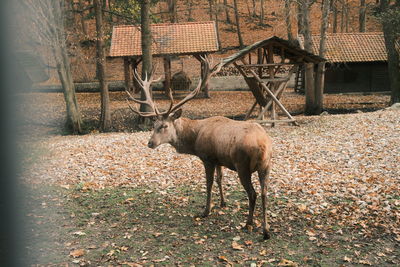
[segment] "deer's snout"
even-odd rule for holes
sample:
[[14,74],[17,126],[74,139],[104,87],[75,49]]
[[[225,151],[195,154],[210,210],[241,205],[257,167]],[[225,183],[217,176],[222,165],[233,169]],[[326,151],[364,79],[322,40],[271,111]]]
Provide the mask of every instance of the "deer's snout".
[[151,139],[148,143],[148,147],[154,149],[155,147],[155,145],[153,141]]

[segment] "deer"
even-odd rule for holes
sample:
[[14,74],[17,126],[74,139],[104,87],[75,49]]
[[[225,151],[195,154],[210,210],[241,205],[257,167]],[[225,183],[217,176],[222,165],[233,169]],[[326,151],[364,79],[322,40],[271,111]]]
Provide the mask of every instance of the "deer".
[[[142,80],[136,72],[135,76],[145,96],[145,100],[136,99],[127,90],[129,108],[136,114],[143,117],[155,117],[154,128],[148,143],[149,148],[154,149],[163,144],[170,144],[179,153],[197,156],[202,161],[205,170],[206,184],[206,205],[201,217],[207,217],[210,213],[215,170],[217,172],[216,179],[219,189],[221,206],[226,206],[222,185],[222,166],[237,172],[241,183],[247,193],[249,205],[247,220],[244,228],[251,232],[253,228],[253,217],[257,196],[251,180],[252,173],[257,172],[261,189],[262,211],[263,217],[262,228],[264,241],[270,237],[266,211],[267,197],[267,183],[270,174],[272,153],[272,140],[263,128],[258,123],[243,121],[237,121],[221,116],[216,116],[198,120],[194,120],[182,117],[182,106],[196,96],[213,75],[220,71],[223,63],[216,64],[210,71],[210,62],[207,57],[200,57],[204,63],[205,69],[197,87],[175,105],[172,93],[169,94],[170,105],[166,111],[160,112],[151,97],[150,89],[153,79],[154,72]],[[146,104],[150,106],[152,111],[148,112],[142,112],[129,104],[129,99],[138,104]]]

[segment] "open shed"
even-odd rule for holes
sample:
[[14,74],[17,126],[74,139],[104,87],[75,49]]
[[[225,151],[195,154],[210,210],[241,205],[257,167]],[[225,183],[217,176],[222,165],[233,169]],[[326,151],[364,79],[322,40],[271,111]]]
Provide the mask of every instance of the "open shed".
[[[154,57],[161,57],[164,59],[165,81],[164,86],[167,93],[171,86],[171,57],[177,56],[192,55],[200,61],[200,57],[218,51],[219,47],[215,22],[211,21],[203,22],[169,23],[159,24],[152,24],[151,29],[153,42],[152,45],[152,53]],[[141,40],[141,33],[140,26],[126,25],[121,25],[113,27],[110,53],[110,57],[120,57],[124,59],[125,86],[129,90],[135,87],[135,81],[131,72],[136,70],[142,59]],[[205,93],[208,94],[208,88],[205,88]],[[203,71],[203,65],[201,69]]]
[[[326,67],[324,93],[375,92],[390,91],[387,57],[387,53],[383,33],[381,32],[374,32],[372,33],[342,33],[328,34],[326,41],[326,52],[325,57],[328,61]],[[312,35],[313,53],[319,52],[320,35]],[[305,86],[300,84],[298,90],[303,91]],[[300,37],[300,44],[304,40]]]
[[[287,122],[296,124],[295,120],[282,104],[280,100],[292,74],[296,73],[300,65],[307,63],[311,63],[316,64],[326,60],[304,50],[286,40],[273,36],[274,37],[259,41],[247,47],[228,57],[223,60],[224,65],[233,64],[238,70],[241,73],[255,98],[254,103],[247,113],[245,119],[249,118],[257,105],[261,107],[257,120],[261,122],[270,123],[273,125],[278,122]],[[278,119],[277,109],[281,110],[288,119],[280,120]],[[270,119],[264,119],[268,111],[270,114]]]

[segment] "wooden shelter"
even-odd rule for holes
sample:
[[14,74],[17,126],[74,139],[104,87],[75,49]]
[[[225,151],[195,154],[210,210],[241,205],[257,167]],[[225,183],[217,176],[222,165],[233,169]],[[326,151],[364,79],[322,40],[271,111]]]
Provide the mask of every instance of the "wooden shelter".
[[[327,60],[325,75],[324,93],[372,92],[390,91],[389,75],[388,71],[387,54],[383,32],[370,32],[368,33],[341,33],[327,34],[325,56]],[[312,35],[312,41],[313,45],[312,48],[314,54],[319,52],[320,35]],[[304,91],[304,84],[298,83],[296,91]],[[299,39],[301,46],[303,42],[302,35]]]
[[[152,45],[152,54],[156,57],[161,57],[164,59],[165,83],[164,83],[166,91],[170,90],[171,80],[171,57],[175,56],[192,55],[200,61],[200,57],[219,50],[216,27],[214,21],[208,21],[204,22],[169,23],[159,24],[152,24],[151,29],[153,42]],[[114,26],[112,36],[110,53],[110,57],[120,57],[124,59],[125,85],[128,90],[134,87],[132,71],[135,71],[142,59],[141,40],[141,35],[140,26],[125,25]],[[202,72],[204,68],[202,65]]]
[[[278,122],[287,122],[296,124],[295,120],[283,105],[280,100],[283,92],[287,86],[292,74],[296,72],[300,65],[306,63],[317,63],[326,60],[292,44],[288,41],[275,36],[270,38],[257,42],[222,60],[225,65],[233,64],[238,70],[241,73],[255,98],[255,102],[247,113],[245,119],[248,119],[258,103],[261,108],[257,121],[261,122],[274,124]],[[288,119],[280,120],[278,119],[277,109],[281,110]],[[269,111],[271,119],[266,120],[264,117]]]

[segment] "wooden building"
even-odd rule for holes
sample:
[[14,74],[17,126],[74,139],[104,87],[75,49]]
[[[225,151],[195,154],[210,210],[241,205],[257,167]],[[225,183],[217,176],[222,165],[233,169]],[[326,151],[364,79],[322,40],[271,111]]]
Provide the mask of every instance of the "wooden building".
[[[165,81],[164,83],[166,91],[170,90],[171,70],[171,57],[191,55],[198,59],[202,56],[219,51],[219,46],[215,22],[211,21],[203,22],[170,23],[156,24],[152,24],[151,29],[153,42],[152,45],[152,53],[154,57],[161,57],[164,59]],[[110,52],[110,57],[119,57],[124,59],[125,84],[128,90],[134,86],[132,71],[136,70],[142,59],[141,40],[141,35],[140,26],[128,25],[121,25],[119,26],[114,26],[112,36]]]
[[[328,34],[326,42],[326,53],[325,57],[328,61],[325,76],[325,84],[324,93],[339,93],[360,92],[364,93],[390,91],[389,74],[387,60],[387,55],[383,33],[378,32],[372,33],[342,33]],[[313,46],[313,53],[318,54],[319,48],[320,37],[316,35],[312,36]],[[299,42],[302,43],[301,37]]]

